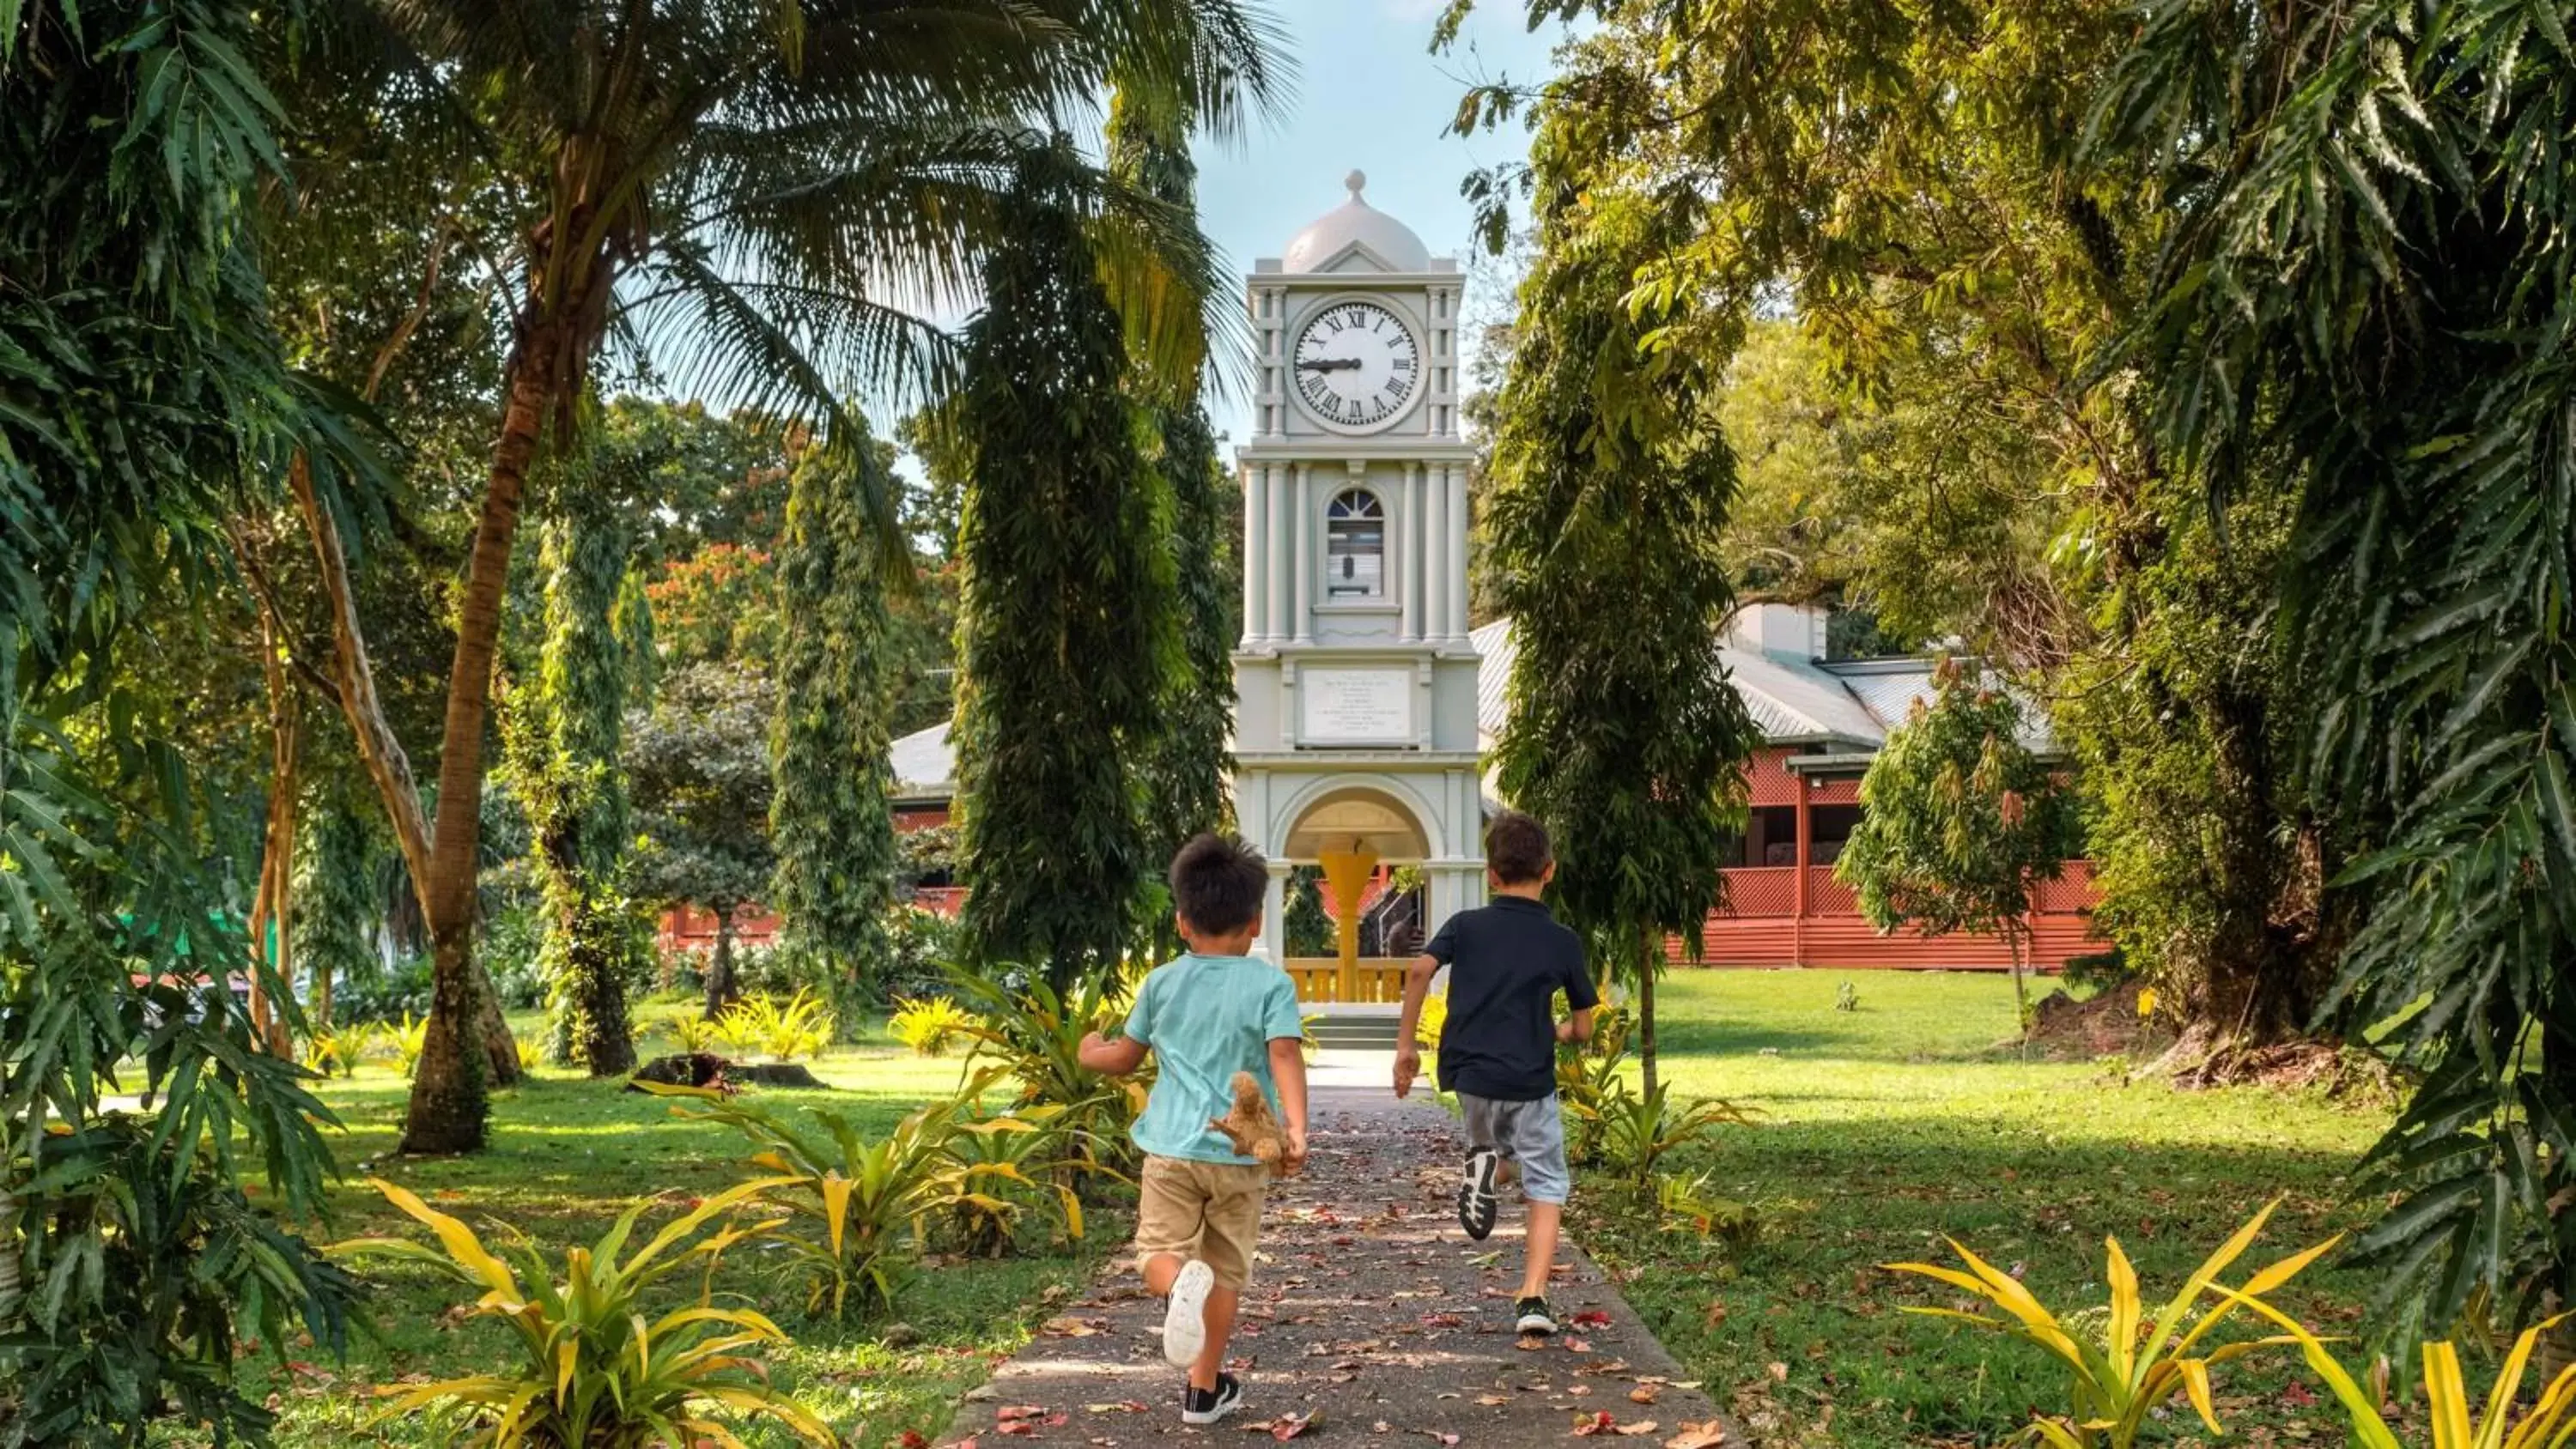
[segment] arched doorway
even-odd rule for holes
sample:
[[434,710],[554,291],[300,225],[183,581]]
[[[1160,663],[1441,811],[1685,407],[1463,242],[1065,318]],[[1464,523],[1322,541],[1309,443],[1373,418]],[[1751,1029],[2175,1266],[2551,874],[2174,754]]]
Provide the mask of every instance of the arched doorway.
[[[1373,783],[1338,783],[1326,781],[1291,802],[1276,840],[1266,842],[1273,869],[1268,931],[1281,965],[1296,983],[1302,1003],[1339,1006],[1385,1006],[1400,1002],[1408,956],[1361,955],[1362,913],[1372,902],[1372,889],[1390,868],[1422,865],[1440,858],[1439,843],[1424,823],[1425,813],[1396,787]],[[1320,867],[1327,914],[1335,924],[1335,953],[1321,957],[1289,955],[1285,941],[1285,889],[1289,870],[1302,863]]]

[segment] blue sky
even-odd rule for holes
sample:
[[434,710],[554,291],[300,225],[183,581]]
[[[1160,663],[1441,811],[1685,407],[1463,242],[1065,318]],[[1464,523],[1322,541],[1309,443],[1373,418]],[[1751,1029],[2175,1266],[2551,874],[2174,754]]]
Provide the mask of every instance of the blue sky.
[[[1231,147],[1200,146],[1199,200],[1203,223],[1235,272],[1247,271],[1256,257],[1278,256],[1294,233],[1345,198],[1341,179],[1354,167],[1368,173],[1368,202],[1414,228],[1435,255],[1453,255],[1469,265],[1471,213],[1458,188],[1469,170],[1521,156],[1526,139],[1517,126],[1471,138],[1443,137],[1466,84],[1475,79],[1543,77],[1558,30],[1525,31],[1522,0],[1482,0],[1455,50],[1434,57],[1427,48],[1443,0],[1273,0],[1297,67],[1296,94],[1283,115]],[[1245,437],[1249,411],[1228,398],[1210,396],[1211,420],[1236,443]]]

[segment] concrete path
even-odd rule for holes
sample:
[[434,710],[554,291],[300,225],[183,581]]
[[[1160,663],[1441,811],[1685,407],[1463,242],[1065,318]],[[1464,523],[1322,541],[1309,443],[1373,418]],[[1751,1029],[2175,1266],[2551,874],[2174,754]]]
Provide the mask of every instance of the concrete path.
[[1501,1227],[1483,1244],[1468,1240],[1453,1217],[1463,1142],[1451,1117],[1422,1100],[1398,1104],[1386,1087],[1388,1053],[1349,1053],[1356,1061],[1319,1063],[1310,1115],[1310,1163],[1304,1175],[1274,1186],[1264,1223],[1261,1255],[1232,1350],[1247,1393],[1243,1410],[1216,1430],[1188,1430],[1178,1420],[1182,1376],[1160,1356],[1161,1310],[1123,1261],[962,1406],[949,1440],[993,1449],[1018,1442],[1110,1449],[1209,1435],[1238,1442],[1246,1431],[1388,1449],[1565,1445],[1582,1433],[1646,1448],[1701,1449],[1716,1442],[1719,1411],[1680,1371],[1593,1266],[1571,1247],[1561,1251],[1549,1300],[1566,1331],[1553,1340],[1517,1339],[1510,1316],[1522,1252],[1517,1199],[1507,1199]]

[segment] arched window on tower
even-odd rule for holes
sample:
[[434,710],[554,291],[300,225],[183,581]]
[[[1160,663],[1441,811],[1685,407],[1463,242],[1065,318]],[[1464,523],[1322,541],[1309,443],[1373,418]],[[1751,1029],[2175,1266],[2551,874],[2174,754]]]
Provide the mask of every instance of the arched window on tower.
[[1373,599],[1385,595],[1386,520],[1379,497],[1366,489],[1350,488],[1336,495],[1327,506],[1326,599],[1331,600]]

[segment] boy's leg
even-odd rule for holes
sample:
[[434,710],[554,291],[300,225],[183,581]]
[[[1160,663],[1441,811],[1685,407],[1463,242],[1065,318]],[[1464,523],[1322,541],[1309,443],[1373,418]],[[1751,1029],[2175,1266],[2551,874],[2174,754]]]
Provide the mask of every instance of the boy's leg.
[[1535,1102],[1515,1103],[1503,1128],[1523,1177],[1523,1191],[1527,1206],[1524,1276],[1517,1297],[1519,1325],[1523,1331],[1552,1332],[1555,1326],[1544,1300],[1561,1232],[1562,1211],[1571,1187],[1558,1099],[1551,1095]]
[[1209,1204],[1195,1164],[1148,1156],[1139,1177],[1140,1195],[1136,1247],[1140,1272],[1149,1291],[1169,1300],[1165,1323],[1165,1356],[1174,1366],[1187,1367],[1204,1355],[1204,1307],[1215,1283],[1210,1266],[1200,1260]]
[[1461,1092],[1457,1095],[1470,1147],[1457,1200],[1457,1218],[1470,1239],[1480,1241],[1490,1235],[1499,1214],[1500,1124],[1511,1105]]
[[1253,1265],[1268,1179],[1267,1167],[1193,1163],[1193,1171],[1204,1184],[1207,1193],[1199,1259],[1212,1278],[1203,1306],[1203,1339],[1190,1367],[1190,1392],[1185,1403],[1184,1423],[1199,1426],[1216,1423],[1231,1414],[1241,1402],[1241,1388],[1224,1370],[1241,1300]]

